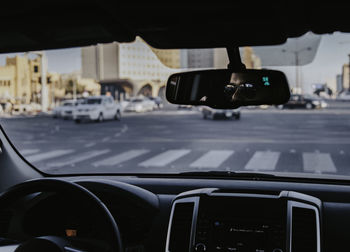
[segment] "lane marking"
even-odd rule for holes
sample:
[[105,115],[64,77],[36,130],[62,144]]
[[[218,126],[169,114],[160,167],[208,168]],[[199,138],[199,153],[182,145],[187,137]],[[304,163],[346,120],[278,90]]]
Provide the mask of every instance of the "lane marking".
[[102,142],[106,142],[112,138],[110,137],[104,137],[102,140]]
[[234,153],[234,151],[228,150],[211,150],[202,156],[191,164],[190,163],[190,167],[209,168],[217,168]]
[[254,153],[253,157],[249,160],[244,169],[247,170],[275,170],[280,154],[280,152],[262,151],[258,151]]
[[174,161],[191,152],[191,150],[183,149],[180,149],[176,150],[169,150],[164,152],[149,159],[145,161],[140,163],[139,166],[150,167],[148,166],[153,166],[157,167],[164,166]]
[[74,152],[74,150],[69,150],[69,149],[67,150],[56,150],[43,153],[36,154],[26,157],[26,159],[30,162],[37,162],[53,158],[61,156]]
[[149,152],[149,150],[144,149],[141,149],[137,150],[133,150],[127,151],[117,155],[113,156],[110,157],[93,163],[92,165],[96,167],[101,166],[111,166],[116,165],[121,163],[132,159],[142,155]]
[[118,137],[122,135],[123,134],[128,131],[128,126],[125,124],[124,124],[120,132],[117,132],[114,136],[114,137]]
[[39,152],[41,150],[37,149],[26,149],[18,151],[23,155],[31,155]]
[[88,143],[83,146],[87,148],[88,148],[93,146],[97,144],[94,142],[90,142],[92,143]]
[[316,152],[318,153],[304,153],[302,154],[303,160],[303,167],[304,171],[309,172],[314,172],[318,173],[327,172],[336,172],[337,170],[329,153],[320,153]]
[[103,150],[96,150],[83,153],[80,154],[64,161],[60,162],[51,163],[46,166],[50,167],[61,167],[71,165],[73,165],[79,162],[85,161],[90,159],[107,153],[110,152],[110,149],[107,149]]

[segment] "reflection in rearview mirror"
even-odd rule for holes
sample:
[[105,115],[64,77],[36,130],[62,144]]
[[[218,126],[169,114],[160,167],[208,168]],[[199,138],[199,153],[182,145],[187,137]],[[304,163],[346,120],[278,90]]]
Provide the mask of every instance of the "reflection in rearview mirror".
[[174,74],[169,77],[166,90],[166,96],[169,102],[176,104],[197,105],[204,105],[216,108],[236,108],[241,106],[256,105],[277,105],[285,103],[289,100],[290,92],[288,82],[284,74],[280,71],[266,70],[247,70],[240,72],[233,72],[227,69],[220,70],[210,70],[187,72]]

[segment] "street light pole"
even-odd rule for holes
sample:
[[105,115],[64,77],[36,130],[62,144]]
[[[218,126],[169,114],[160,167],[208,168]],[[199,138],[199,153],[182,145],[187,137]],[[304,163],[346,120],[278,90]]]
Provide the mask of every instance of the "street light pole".
[[48,106],[48,98],[47,79],[47,60],[46,56],[44,52],[42,52],[39,54],[41,61],[41,102],[42,112],[47,112]]
[[296,77],[295,84],[296,82],[295,86],[297,91],[299,91],[300,88],[300,93],[302,93],[302,89],[300,84],[299,71],[299,53],[303,52],[304,51],[309,51],[312,49],[309,47],[294,51],[288,51],[285,49],[282,50],[282,52],[289,52],[294,54],[295,60],[295,68],[296,66],[295,73],[295,79]]
[[298,91],[300,87],[300,92],[301,90],[299,82],[299,54],[298,56],[299,52],[297,51],[293,52],[295,53],[295,57],[296,73],[296,90]]

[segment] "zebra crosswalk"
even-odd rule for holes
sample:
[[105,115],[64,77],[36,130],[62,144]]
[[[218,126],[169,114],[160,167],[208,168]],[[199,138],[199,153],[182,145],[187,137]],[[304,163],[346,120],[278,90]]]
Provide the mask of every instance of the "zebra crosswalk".
[[33,162],[33,163],[50,159],[66,155],[71,153],[75,151],[73,150],[69,150],[69,149],[67,150],[57,150],[46,152],[36,154],[28,156],[27,159],[29,162]]
[[329,153],[303,153],[302,158],[303,156],[304,171],[309,172],[336,172],[337,170]]
[[256,151],[245,167],[245,170],[275,170],[275,168],[279,159],[280,153],[278,152],[272,152],[268,151],[264,152],[260,151]]
[[149,167],[151,166],[158,167],[167,165],[176,160],[189,153],[190,153],[190,150],[182,149],[178,150],[169,150],[159,154],[139,164],[141,166]]
[[101,166],[111,166],[119,164],[127,161],[149,152],[149,150],[145,150],[141,149],[139,150],[132,150],[124,152],[123,153],[112,156],[105,159],[103,159],[93,163],[92,165],[96,167]]
[[205,154],[192,163],[191,162],[190,167],[209,168],[214,168],[218,167],[234,153],[234,151],[226,150],[213,150],[209,151]]
[[81,163],[83,167],[89,166],[93,169],[107,168],[109,167],[117,169],[127,163],[126,167],[132,167],[138,171],[146,171],[153,168],[175,169],[174,172],[178,169],[221,170],[225,169],[236,170],[259,171],[287,171],[283,167],[283,155],[300,155],[300,158],[296,158],[288,161],[294,164],[291,165],[299,168],[295,170],[311,173],[338,173],[336,165],[330,153],[312,152],[299,152],[295,150],[292,152],[264,151],[253,151],[231,150],[227,149],[221,150],[202,150],[180,149],[171,149],[160,151],[139,148],[117,152],[111,149],[91,150],[81,151],[70,149],[62,149],[45,151],[37,149],[26,149],[20,150],[27,160],[40,168],[53,169],[63,169],[66,167],[78,167]]

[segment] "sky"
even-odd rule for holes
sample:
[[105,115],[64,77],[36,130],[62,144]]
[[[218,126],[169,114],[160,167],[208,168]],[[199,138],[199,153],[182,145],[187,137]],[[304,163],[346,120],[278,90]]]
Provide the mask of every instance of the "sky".
[[[342,65],[349,62],[348,54],[350,54],[350,34],[336,33],[330,35],[322,35],[318,50],[314,59],[313,62],[307,65],[300,67],[300,79],[305,91],[310,93],[312,84],[320,83],[324,83],[328,80],[336,77],[336,75],[341,73]],[[81,48],[69,48],[71,49],[48,50],[46,52],[48,59],[48,70],[51,72],[68,73],[81,70]],[[291,86],[295,84],[295,67],[272,67],[286,73],[288,79]],[[12,57],[17,54],[0,54],[0,65],[5,65],[6,56]]]
[[[310,93],[312,88],[312,84],[321,84],[326,82],[331,79],[335,79],[337,74],[341,74],[343,64],[349,64],[350,44],[350,34],[335,33],[331,35],[322,35],[321,41],[318,50],[314,59],[311,63],[304,66],[300,67],[300,82],[302,83],[304,90],[308,93]],[[290,85],[293,85],[295,82],[295,67],[278,67],[274,68],[282,71],[287,75]]]

